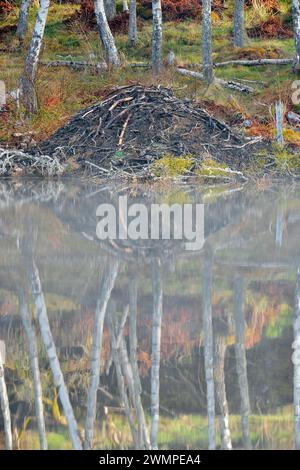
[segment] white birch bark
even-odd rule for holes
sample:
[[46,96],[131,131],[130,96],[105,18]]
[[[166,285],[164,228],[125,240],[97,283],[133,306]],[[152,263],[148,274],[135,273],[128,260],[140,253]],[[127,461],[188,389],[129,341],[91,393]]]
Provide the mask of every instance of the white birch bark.
[[153,19],[152,42],[152,68],[153,74],[157,75],[160,72],[162,63],[162,38],[163,40],[162,33],[162,13],[161,0],[152,0],[152,13]]
[[107,19],[105,12],[104,4],[104,0],[94,0],[95,10],[95,14],[98,28],[100,37],[104,49],[107,65],[114,67],[120,67],[120,62],[117,49],[115,43],[114,38],[111,32]]
[[1,407],[3,418],[4,424],[5,442],[5,446],[6,450],[12,450],[13,446],[12,434],[11,417],[10,413],[8,396],[7,391],[5,380],[4,371],[4,359],[0,351],[0,397]]
[[234,46],[237,47],[244,47],[245,43],[246,34],[245,25],[245,13],[244,9],[245,5],[245,0],[235,0],[234,9]]
[[128,4],[127,0],[122,0],[122,8],[123,12],[128,12],[129,8],[128,9]]
[[249,430],[249,426],[250,404],[248,383],[247,368],[247,362],[245,344],[245,326],[244,303],[244,297],[245,291],[243,279],[240,277],[235,279],[234,284],[234,304],[235,326],[235,345],[236,367],[240,392],[241,402],[241,418],[243,438],[244,447],[247,449],[251,449],[252,447]]
[[59,396],[68,425],[71,441],[74,449],[78,450],[82,450],[82,444],[79,435],[77,423],[74,414],[72,406],[70,401],[68,392],[60,365],[56,349],[49,322],[45,300],[42,288],[38,269],[33,259],[28,265],[28,272],[30,280],[33,300],[36,308],[39,325],[44,346],[48,357],[54,380],[54,384],[57,386]]
[[93,337],[93,344],[91,358],[91,376],[87,401],[87,411],[85,427],[85,434],[84,449],[89,450],[93,448],[94,425],[96,417],[97,395],[100,379],[101,357],[104,320],[109,300],[117,277],[119,264],[117,259],[115,258],[109,261],[104,272],[100,290],[99,298],[96,305],[94,332]]
[[136,0],[130,0],[129,13],[129,27],[128,36],[129,46],[131,47],[135,47],[137,42],[137,17],[136,4]]
[[27,114],[31,114],[37,111],[38,106],[35,88],[35,81],[37,68],[40,55],[43,37],[50,3],[50,0],[40,0],[40,6],[34,28],[29,51],[25,61],[24,70],[20,80],[20,85],[21,95]]
[[161,261],[158,259],[152,259],[152,278],[153,300],[152,336],[151,372],[151,421],[150,442],[152,450],[158,450],[158,427],[159,423],[160,387],[160,379],[159,375],[160,369],[161,334],[161,330],[163,309],[163,288],[161,266]]
[[218,409],[221,439],[221,443],[222,449],[227,450],[232,450],[231,436],[229,424],[229,415],[227,398],[226,393],[224,368],[225,364],[225,355],[227,347],[225,337],[220,335],[216,335],[214,345],[214,371],[215,385]]
[[28,22],[28,13],[30,5],[30,0],[22,0],[20,7],[18,21],[17,29],[17,33],[16,33],[20,43],[22,44],[24,41],[25,35],[27,30]]
[[293,325],[294,329],[294,341],[292,346],[294,351],[293,353],[292,360],[294,368],[294,377],[293,381],[294,395],[294,422],[295,444],[296,449],[300,451],[300,269],[298,269],[295,292],[295,304],[294,321]]
[[299,0],[292,0],[292,13],[293,21],[294,37],[296,56],[296,63],[299,67],[300,59],[300,7]]
[[210,253],[206,253],[204,261],[202,280],[202,291],[203,313],[203,324],[204,346],[204,356],[205,374],[207,394],[207,405],[208,427],[208,448],[213,451],[216,447],[215,434],[215,391],[213,365],[213,335],[212,312],[212,262]]
[[33,325],[26,295],[23,289],[19,289],[19,306],[21,319],[27,337],[29,349],[30,365],[34,388],[35,404],[35,410],[37,422],[40,444],[40,448],[46,451],[48,447],[47,443],[44,413],[44,409],[42,397],[42,389],[39,366],[37,342],[35,329]]
[[213,72],[212,51],[212,43],[211,20],[211,0],[203,0],[202,3],[202,51],[203,73],[205,81],[209,84],[213,82],[214,76]]

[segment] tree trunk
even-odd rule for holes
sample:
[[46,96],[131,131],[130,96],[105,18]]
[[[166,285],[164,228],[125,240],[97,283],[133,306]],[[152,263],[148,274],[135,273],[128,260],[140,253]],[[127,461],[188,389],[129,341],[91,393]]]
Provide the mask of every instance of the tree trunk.
[[74,449],[81,450],[82,446],[79,435],[77,423],[74,414],[72,406],[70,401],[68,392],[58,358],[56,348],[50,327],[44,295],[42,290],[40,278],[38,269],[33,259],[32,259],[28,266],[28,272],[30,280],[33,299],[36,309],[43,342],[49,361],[51,369],[53,374],[54,382],[58,389],[59,396],[63,409],[68,425],[71,441]]
[[232,450],[231,435],[229,425],[229,415],[225,384],[225,376],[224,372],[225,360],[225,356],[227,347],[226,342],[226,338],[220,335],[216,335],[214,345],[214,374],[216,391],[217,403],[217,407],[219,416],[220,430],[221,435],[222,449],[227,450]]
[[129,319],[129,342],[130,352],[129,354],[133,377],[134,385],[135,401],[137,410],[138,428],[138,435],[139,441],[145,449],[150,449],[150,439],[141,399],[142,389],[139,374],[137,354],[137,283],[136,278],[130,282],[129,289],[130,314]]
[[128,9],[128,4],[127,0],[122,0],[122,8],[123,12],[128,12],[129,8]]
[[114,19],[116,15],[116,1],[114,0],[104,0],[104,3],[105,13],[108,21],[110,21]]
[[104,321],[108,303],[114,286],[118,271],[118,260],[113,258],[109,263],[104,272],[100,292],[99,298],[97,302],[95,317],[95,322],[93,338],[93,343],[91,359],[91,377],[87,401],[87,411],[85,427],[85,436],[84,447],[87,451],[93,448],[93,444],[94,424],[96,416],[97,398],[97,394],[100,378],[101,356],[102,347],[103,329]]
[[292,12],[293,22],[294,36],[296,55],[296,64],[299,68],[300,62],[300,7],[299,0],[292,0]]
[[40,444],[40,448],[46,451],[48,447],[47,443],[44,413],[44,409],[42,397],[42,388],[40,374],[38,355],[38,350],[36,334],[34,326],[32,322],[31,315],[29,310],[28,301],[24,290],[20,288],[19,295],[19,306],[21,319],[28,341],[31,372],[34,386],[35,406],[35,412],[37,421]]
[[12,433],[11,418],[7,390],[5,381],[4,370],[4,360],[0,350],[0,396],[1,408],[3,416],[4,425],[5,441],[5,446],[6,450],[12,450],[13,445],[12,442]]
[[212,293],[212,262],[210,253],[206,253],[203,267],[202,286],[203,314],[203,324],[204,346],[204,353],[205,373],[207,393],[207,405],[208,427],[208,447],[210,450],[214,450],[216,446],[215,439],[215,394],[214,383],[213,360],[213,336],[212,313],[212,307],[211,303]]
[[129,46],[131,47],[135,47],[137,42],[137,19],[136,4],[136,0],[130,0],[129,21],[129,30],[128,34]]
[[161,69],[162,57],[161,59],[162,51],[162,15],[161,0],[152,0],[153,27],[152,36],[152,70],[155,75],[159,74]]
[[106,61],[109,66],[118,67],[120,66],[120,62],[117,49],[115,43],[114,38],[112,34],[106,17],[103,0],[94,0],[95,8],[95,14],[98,27],[99,31],[100,38],[105,52]]
[[245,25],[244,12],[245,0],[235,0],[234,13],[234,46],[237,47],[244,47],[245,43],[246,34]]
[[163,289],[161,267],[161,263],[159,259],[153,259],[152,264],[153,308],[152,331],[152,343],[151,366],[151,426],[150,441],[152,450],[158,450],[158,444],[157,440],[158,434],[159,412],[159,406],[160,402],[159,398],[160,386],[160,379],[159,375],[160,367],[161,333],[161,329],[163,309]]
[[50,3],[50,0],[41,0],[34,29],[28,54],[26,58],[23,74],[21,77],[20,82],[21,97],[24,104],[27,115],[37,112],[38,106],[35,85],[36,72],[40,54],[47,17]]
[[21,44],[23,44],[25,36],[27,30],[28,20],[28,13],[30,5],[30,0],[22,0],[20,7],[18,22],[17,29],[17,36],[20,43]]
[[203,73],[205,80],[208,84],[212,83],[214,76],[213,72],[212,51],[212,44],[211,21],[211,0],[203,0],[202,3],[202,55],[203,69]]
[[235,345],[236,367],[240,392],[241,402],[241,416],[243,439],[244,446],[247,450],[252,448],[249,430],[249,425],[250,405],[248,384],[246,351],[245,346],[245,327],[244,304],[244,283],[242,278],[239,277],[234,280],[234,303],[235,325]]
[[109,331],[111,348],[115,367],[118,387],[120,398],[126,414],[131,432],[135,450],[138,449],[138,439],[136,430],[134,424],[134,420],[131,409],[127,394],[126,389],[124,378],[122,372],[120,357],[120,353],[119,351],[120,347],[117,343],[117,334],[115,324],[115,311],[114,306],[115,305],[111,304],[111,308],[109,313],[108,320]]
[[293,346],[294,352],[292,358],[293,363],[294,367],[294,422],[295,444],[296,449],[300,451],[300,270],[299,268],[297,275],[296,287],[295,292],[295,301],[294,324],[294,341]]

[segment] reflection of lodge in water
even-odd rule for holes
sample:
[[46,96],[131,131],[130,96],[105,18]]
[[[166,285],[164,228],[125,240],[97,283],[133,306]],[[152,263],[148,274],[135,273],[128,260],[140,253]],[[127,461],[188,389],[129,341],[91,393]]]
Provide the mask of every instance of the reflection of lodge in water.
[[[7,447],[17,446],[24,419],[35,416],[34,424],[38,430],[41,448],[47,448],[47,431],[53,419],[68,427],[73,448],[92,448],[99,437],[96,431],[99,415],[112,446],[125,447],[112,411],[117,409],[125,414],[131,435],[131,447],[157,449],[160,414],[178,415],[178,401],[185,412],[207,412],[208,420],[206,447],[215,448],[220,434],[222,448],[231,449],[232,443],[229,408],[240,414],[241,439],[237,445],[252,448],[250,413],[264,413],[292,401],[292,383],[294,379],[294,415],[296,447],[300,448],[299,414],[300,400],[300,366],[298,359],[300,344],[300,280],[293,286],[300,261],[298,243],[300,205],[294,192],[267,190],[263,192],[231,190],[219,195],[203,194],[193,187],[175,190],[170,193],[141,189],[117,191],[113,185],[93,187],[75,184],[29,182],[25,185],[3,186],[1,201],[2,272],[0,278],[3,291],[13,292],[11,312],[0,316],[0,338],[6,341],[7,364],[0,369],[2,406],[4,411],[2,422]],[[179,240],[98,240],[95,234],[97,206],[102,202],[117,204],[117,196],[125,192],[133,202],[205,203],[205,246],[199,253],[184,251],[185,243]],[[33,383],[33,404],[19,397],[18,381],[27,386],[8,364],[21,330],[28,343],[30,375]],[[287,316],[280,335],[271,341],[263,339],[264,329],[274,327],[280,315],[281,298],[292,308],[294,293],[296,297],[294,313],[294,341],[291,336]],[[276,367],[282,382],[276,396],[269,367]],[[50,395],[41,385],[46,375],[49,388],[49,364],[55,386]],[[48,315],[51,310],[49,298],[56,295],[58,315]],[[219,435],[216,429],[215,416],[219,416]],[[291,341],[296,352],[291,362]],[[68,301],[74,306],[68,313],[67,305]],[[19,304],[20,316],[13,315]],[[32,317],[32,304],[38,314]],[[101,283],[96,284],[101,270]],[[78,378],[78,369],[85,371]],[[198,288],[202,299],[199,305]],[[79,326],[85,330],[78,333]],[[173,326],[174,317],[178,326]]]

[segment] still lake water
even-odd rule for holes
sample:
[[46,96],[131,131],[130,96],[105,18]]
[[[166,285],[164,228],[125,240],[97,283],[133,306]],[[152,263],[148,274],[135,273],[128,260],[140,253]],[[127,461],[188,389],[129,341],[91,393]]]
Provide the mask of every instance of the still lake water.
[[[149,186],[101,185],[92,182],[27,180],[0,184],[0,339],[5,345],[5,379],[10,407],[14,447],[22,449],[38,449],[44,438],[51,449],[65,449],[82,446],[103,449],[153,448],[168,449],[245,448],[272,449],[294,449],[299,438],[300,390],[300,326],[296,298],[300,291],[298,272],[300,265],[300,186],[266,185],[262,187],[214,187],[165,185],[154,190]],[[177,239],[136,240],[130,239],[100,240],[97,236],[97,208],[106,203],[117,211],[116,230],[126,227],[125,208],[119,210],[120,196],[127,196],[127,208],[139,202],[149,214],[153,204],[193,205],[199,238],[197,250],[188,249],[187,240]],[[4,425],[0,414],[0,447],[4,447]],[[199,208],[197,223],[195,207]]]

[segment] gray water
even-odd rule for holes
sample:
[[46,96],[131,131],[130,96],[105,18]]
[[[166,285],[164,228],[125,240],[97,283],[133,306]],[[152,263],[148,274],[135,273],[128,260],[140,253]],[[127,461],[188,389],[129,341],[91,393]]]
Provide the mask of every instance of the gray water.
[[[297,274],[300,263],[300,186],[263,185],[259,187],[217,186],[213,187],[162,185],[155,188],[148,186],[72,181],[45,181],[35,180],[1,182],[0,190],[0,339],[5,345],[5,380],[9,399],[15,449],[38,449],[40,445],[35,407],[37,398],[33,384],[28,333],[20,309],[22,302],[29,313],[31,333],[37,345],[44,418],[48,445],[51,449],[71,449],[70,424],[61,399],[61,385],[54,376],[59,366],[69,396],[80,438],[84,440],[87,410],[92,413],[90,445],[98,449],[148,448],[149,444],[164,449],[205,449],[209,447],[225,448],[294,449],[299,416],[299,340],[299,323],[297,319]],[[198,232],[200,245],[191,249],[184,236],[180,239],[163,239],[99,239],[97,209],[105,204],[117,210],[116,230],[126,227],[124,212],[119,211],[120,196],[127,196],[128,207],[140,203],[149,213],[153,204],[177,204],[199,209]],[[53,341],[50,353],[43,334],[45,318],[49,320],[47,334],[52,333]],[[3,420],[0,416],[0,446],[4,446]],[[58,359],[54,371],[49,356],[53,357],[53,349]],[[35,307],[44,298],[43,314]],[[33,288],[33,278],[41,283]]]

